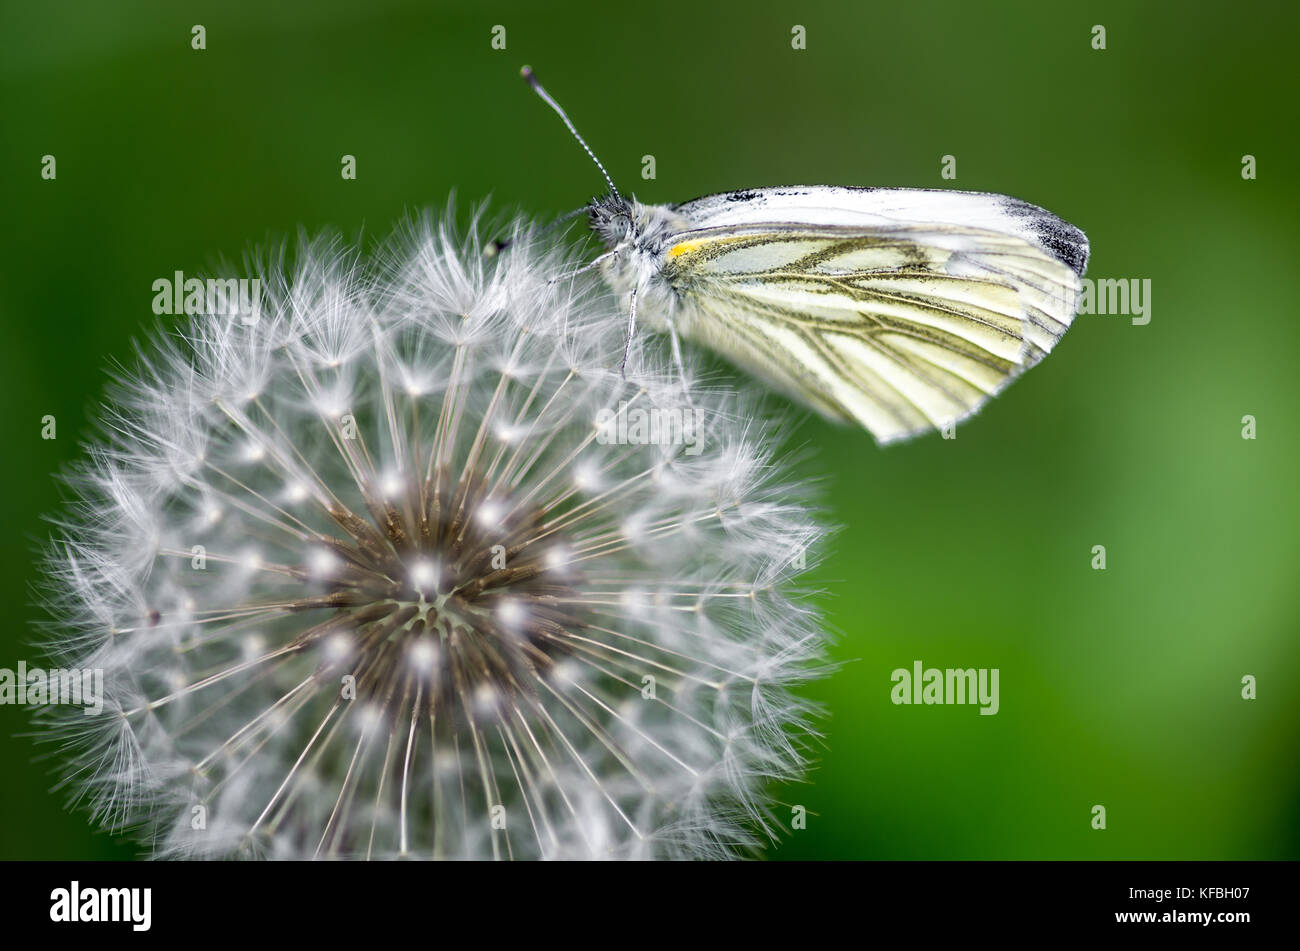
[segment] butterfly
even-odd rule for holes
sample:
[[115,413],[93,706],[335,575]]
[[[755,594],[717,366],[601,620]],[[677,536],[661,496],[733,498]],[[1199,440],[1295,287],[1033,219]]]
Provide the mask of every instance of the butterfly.
[[607,250],[591,263],[629,306],[628,348],[638,322],[670,334],[677,367],[682,368],[680,338],[699,343],[830,418],[861,424],[882,445],[953,425],[967,417],[1052,350],[1073,320],[1090,249],[1084,232],[1040,207],[1004,195],[950,190],[819,186],[782,186],[725,192],[674,205],[646,205],[623,195],[561,108],[525,66],[522,76],[559,115],[603,174],[610,192],[581,209]]

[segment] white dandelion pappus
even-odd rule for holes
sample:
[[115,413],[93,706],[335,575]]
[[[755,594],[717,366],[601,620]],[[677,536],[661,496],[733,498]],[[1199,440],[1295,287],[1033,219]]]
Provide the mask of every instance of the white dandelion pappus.
[[[310,858],[720,857],[744,854],[772,830],[764,785],[800,774],[814,709],[790,689],[817,672],[824,644],[818,617],[792,586],[819,528],[771,459],[771,430],[748,400],[698,389],[689,404],[665,362],[641,352],[621,375],[623,315],[594,283],[548,281],[573,263],[514,225],[511,254],[489,260],[475,237],[429,222],[400,238],[377,269],[330,245],[306,245],[291,276],[275,265],[260,274],[266,298],[257,324],[206,313],[142,349],[141,368],[113,388],[101,440],[69,482],[75,494],[48,556],[51,653],[67,665],[105,670],[105,714],[96,718],[53,712],[52,737],[75,753],[65,782],[110,828],[138,827],[156,856]],[[698,414],[697,443],[601,440],[598,418],[607,410]]]

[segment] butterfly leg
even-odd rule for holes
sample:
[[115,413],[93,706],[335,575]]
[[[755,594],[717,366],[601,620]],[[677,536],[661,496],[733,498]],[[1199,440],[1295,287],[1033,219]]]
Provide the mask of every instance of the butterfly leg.
[[548,280],[548,284],[553,284],[563,280],[572,278],[598,267],[602,263],[609,258],[617,256],[618,251],[609,251],[600,255],[588,263],[574,270],[562,273]]
[[623,356],[620,366],[621,377],[626,381],[626,367],[629,357],[636,324],[636,302],[637,288],[633,285],[630,295],[630,304],[626,338]]
[[679,337],[674,323],[671,316],[666,316],[670,336],[673,356],[679,374],[688,407],[693,407],[681,350]]

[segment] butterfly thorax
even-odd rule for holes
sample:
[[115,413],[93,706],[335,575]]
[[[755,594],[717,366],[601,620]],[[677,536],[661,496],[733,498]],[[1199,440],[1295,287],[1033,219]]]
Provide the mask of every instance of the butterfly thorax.
[[638,321],[653,329],[666,329],[665,318],[673,315],[679,307],[679,296],[663,274],[663,262],[673,235],[685,229],[687,223],[668,207],[648,205],[621,196],[607,195],[593,200],[590,213],[591,227],[612,254],[600,265],[603,275],[615,292],[624,299],[636,288]]

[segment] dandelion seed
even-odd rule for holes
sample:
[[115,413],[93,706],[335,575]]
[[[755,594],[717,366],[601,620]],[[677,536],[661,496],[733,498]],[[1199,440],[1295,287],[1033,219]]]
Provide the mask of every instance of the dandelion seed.
[[[260,274],[267,296],[258,323],[205,314],[151,344],[138,373],[114,387],[102,440],[70,482],[78,495],[58,526],[48,561],[53,655],[65,665],[105,670],[105,715],[94,720],[54,711],[50,735],[78,753],[66,783],[112,828],[137,827],[159,856],[310,858],[722,857],[745,853],[771,831],[765,788],[801,772],[812,707],[790,690],[816,672],[824,646],[818,618],[797,593],[791,552],[807,550],[819,533],[797,491],[781,480],[755,407],[743,399],[698,389],[688,404],[668,359],[640,352],[621,374],[624,315],[593,283],[548,281],[574,264],[516,225],[509,253],[487,260],[477,238],[432,223],[398,241],[385,269],[365,270],[336,248],[307,246],[291,276],[269,267]],[[590,421],[631,406],[701,419],[694,444],[620,443]]]

